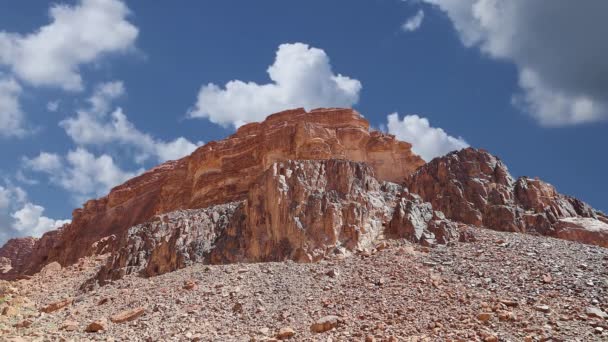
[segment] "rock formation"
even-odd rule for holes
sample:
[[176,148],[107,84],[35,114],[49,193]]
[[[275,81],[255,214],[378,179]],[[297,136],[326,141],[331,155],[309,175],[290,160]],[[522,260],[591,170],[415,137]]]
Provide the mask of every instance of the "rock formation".
[[[342,159],[365,162],[373,169],[380,180],[400,182],[425,162],[411,151],[411,144],[397,140],[393,136],[369,130],[369,123],[358,113],[350,109],[319,109],[308,112],[300,108],[271,115],[263,122],[244,125],[234,134],[224,140],[211,142],[199,148],[191,155],[176,161],[167,162],[114,188],[107,196],[89,201],[80,209],[74,210],[72,223],[58,230],[44,235],[36,245],[26,264],[17,268],[13,266],[13,273],[34,273],[48,262],[57,261],[63,265],[75,263],[80,257],[100,252],[94,245],[98,240],[111,236],[120,239],[131,226],[145,222],[155,215],[182,209],[204,208],[211,205],[243,200],[253,182],[275,162],[293,159],[301,160]],[[116,248],[114,240],[110,240],[99,246],[109,249]]]
[[468,224],[487,227],[495,230],[532,233],[568,239],[608,247],[608,241],[605,237],[608,232],[607,218],[580,200],[558,193],[553,186],[540,180],[524,177],[514,180],[502,161],[483,150],[467,148],[433,160],[416,171],[406,182],[407,186],[412,192],[417,194],[425,201],[430,202],[435,209],[441,211],[451,220]]
[[72,223],[46,234],[37,240],[13,240],[0,250],[0,256],[11,268],[0,277],[13,278],[21,274],[33,274],[52,261],[67,266],[88,255],[110,254],[107,264],[87,286],[118,278],[130,273],[148,276],[169,272],[198,262],[221,263],[294,260],[301,262],[315,261],[334,255],[370,250],[383,239],[406,239],[426,245],[447,244],[459,240],[469,240],[467,225],[483,226],[495,230],[540,234],[608,247],[608,218],[577,199],[557,193],[553,186],[539,180],[524,177],[514,180],[501,160],[484,151],[469,148],[437,158],[426,164],[411,151],[411,145],[379,132],[370,132],[368,122],[351,109],[320,109],[309,112],[298,109],[270,115],[264,122],[245,125],[227,139],[209,143],[182,159],[165,163],[115,188],[105,197],[87,202],[83,208],[74,211]]
[[31,237],[27,237],[23,238],[15,238],[8,240],[2,248],[0,248],[0,277],[4,274],[8,274],[14,269],[21,269],[31,253],[36,242],[36,239]]
[[87,283],[86,287],[135,272],[144,276],[156,275],[181,268],[194,262],[225,263],[294,260],[300,262],[310,262],[338,254],[347,255],[355,251],[370,250],[385,233],[387,223],[391,222],[390,238],[405,238],[428,244],[445,243],[459,240],[457,225],[444,219],[442,213],[433,211],[429,203],[422,203],[418,197],[414,208],[402,204],[412,202],[414,197],[397,184],[378,181],[372,168],[364,163],[330,159],[318,161],[311,160],[278,162],[272,165],[252,186],[245,201],[213,206],[205,209],[182,211],[157,216],[149,222],[130,228],[118,251],[92,282]]

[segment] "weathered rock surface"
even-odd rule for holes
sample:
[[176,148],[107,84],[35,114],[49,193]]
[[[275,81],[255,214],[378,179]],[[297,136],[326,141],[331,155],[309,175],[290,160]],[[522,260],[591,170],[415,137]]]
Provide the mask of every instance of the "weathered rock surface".
[[[334,158],[365,162],[369,164],[380,180],[400,182],[425,162],[411,151],[411,144],[396,140],[393,136],[369,130],[369,123],[359,114],[351,109],[319,109],[307,112],[301,108],[271,115],[263,122],[244,125],[236,133],[224,140],[211,142],[199,148],[191,155],[176,161],[167,162],[114,188],[107,196],[89,201],[80,209],[74,210],[72,223],[58,230],[47,233],[36,243],[33,250],[23,261],[12,265],[15,273],[33,274],[48,262],[56,261],[64,266],[74,263],[82,256],[103,253],[113,249],[129,227],[145,222],[156,215],[182,209],[204,208],[211,205],[243,200],[254,181],[275,162],[293,159],[304,159],[317,160]],[[116,237],[94,245],[99,240],[110,236]],[[72,241],[78,241],[77,248]]]
[[37,239],[30,237],[26,237],[24,238],[15,238],[8,240],[2,248],[0,248],[0,279],[2,279],[2,274],[9,278],[19,270],[22,269],[33,249]]
[[[383,237],[390,222],[390,238],[406,238],[412,241],[433,244],[459,240],[456,225],[444,218],[442,213],[433,211],[429,203],[422,203],[419,197],[410,194],[397,184],[377,181],[373,168],[364,163],[333,159],[329,160],[284,161],[273,164],[253,185],[245,201],[213,206],[203,209],[177,211],[156,216],[152,221],[129,228],[126,240],[121,240],[118,252],[113,254],[95,278],[84,284],[84,290],[133,273],[145,276],[152,276],[176,270],[195,263],[225,263],[294,260],[300,262],[312,262],[337,253],[344,255],[374,248],[378,239]],[[404,201],[416,201],[416,206],[403,206]],[[415,227],[421,231],[411,231],[410,227]],[[396,206],[399,213],[394,215]]]
[[125,239],[121,240],[118,251],[108,259],[108,264],[101,269],[96,280],[103,284],[108,280],[118,279],[127,274],[134,273],[143,276],[154,276],[185,267],[196,262],[202,262],[206,256],[211,250],[217,238],[229,225],[237,209],[241,204],[237,202],[193,210],[181,210],[156,216],[150,221],[130,228]]
[[290,259],[302,262],[312,262],[339,251],[347,252],[369,249],[384,230],[384,224],[390,220],[399,194],[399,186],[389,183],[381,184],[375,177],[373,169],[364,163],[339,160],[318,161],[289,161],[276,163],[253,185],[243,208],[243,213],[220,238],[211,254],[211,262],[218,263],[245,261],[280,261]]
[[496,230],[518,232],[526,232],[559,237],[608,247],[608,242],[606,238],[605,217],[580,200],[558,193],[553,186],[540,180],[524,177],[514,180],[503,163],[496,157],[482,150],[467,148],[433,160],[419,169],[406,181],[406,185],[412,193],[416,193],[425,201],[430,202],[435,209],[443,212],[446,217],[454,221],[485,227]]
[[390,222],[386,233],[388,237],[403,238],[426,245],[433,245],[437,242],[443,244],[459,240],[459,233],[457,224],[451,221],[445,219],[445,215],[442,212],[434,211],[431,203],[425,202],[417,195],[409,193],[406,189],[399,200],[392,219]]

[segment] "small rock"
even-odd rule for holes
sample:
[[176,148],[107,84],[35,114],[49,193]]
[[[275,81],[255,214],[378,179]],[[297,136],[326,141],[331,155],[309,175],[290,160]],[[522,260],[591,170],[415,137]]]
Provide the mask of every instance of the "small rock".
[[377,244],[376,244],[375,248],[379,251],[381,251],[387,248],[388,248],[388,246],[387,242],[383,241],[382,241]]
[[184,282],[183,288],[187,290],[192,290],[196,288],[197,286],[197,285],[196,281],[192,280],[188,280]]
[[484,322],[486,322],[490,320],[493,316],[493,314],[488,312],[481,312],[483,313],[479,313],[477,317],[479,321]]
[[45,307],[39,310],[46,313],[50,313],[61,309],[69,305],[73,302],[73,298],[69,298],[49,304]]
[[338,270],[332,269],[328,271],[327,270],[326,275],[332,278],[336,278],[339,274]]
[[281,328],[277,334],[276,337],[281,340],[288,339],[292,337],[296,334],[294,330],[290,327],[283,327],[285,328]]
[[545,305],[538,305],[534,307],[535,309],[535,310],[546,313],[550,311],[550,310],[549,306]]
[[121,323],[131,321],[142,315],[145,311],[144,307],[139,307],[137,308],[120,312],[111,316],[110,319],[113,323]]
[[508,321],[513,319],[513,313],[508,311],[502,311],[502,310],[498,312],[498,317],[500,321]]
[[31,326],[32,325],[32,321],[26,319],[20,322],[13,325],[16,328],[27,328]]
[[103,330],[105,330],[107,325],[107,320],[105,319],[101,319],[91,323],[86,327],[85,331],[88,332],[97,332]]
[[552,283],[553,280],[551,274],[544,274],[542,277],[543,282],[547,284]]
[[486,342],[498,342],[499,340],[497,336],[492,334],[491,334],[487,336],[486,336],[484,340]]
[[608,319],[608,314],[604,312],[598,308],[594,307],[587,307],[586,310],[586,314],[591,317],[595,317],[604,319]]
[[336,327],[338,324],[339,317],[333,315],[329,315],[324,317],[323,317],[318,320],[313,324],[312,324],[310,328],[312,332],[320,333],[328,331]]
[[508,307],[516,307],[520,304],[518,302],[513,300],[502,299],[498,301]]
[[2,315],[11,317],[12,316],[16,316],[18,313],[18,309],[13,306],[5,306],[2,311]]
[[69,320],[67,320],[63,322],[60,329],[62,330],[69,331],[76,331],[78,328],[78,323],[75,321]]
[[269,328],[265,327],[264,327],[259,330],[260,334],[264,335],[268,335],[268,334],[270,330]]

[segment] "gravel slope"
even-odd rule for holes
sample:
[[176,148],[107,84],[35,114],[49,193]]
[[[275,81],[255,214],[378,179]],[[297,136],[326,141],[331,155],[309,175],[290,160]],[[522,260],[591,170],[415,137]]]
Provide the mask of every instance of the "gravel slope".
[[[1,340],[28,341],[33,340],[158,341],[259,341],[275,338],[281,328],[291,328],[295,334],[290,340],[302,341],[608,341],[608,249],[549,238],[471,228],[478,241],[445,247],[428,248],[397,241],[387,241],[378,246],[380,250],[345,258],[338,258],[313,264],[280,263],[238,264],[213,266],[199,265],[148,279],[130,276],[88,293],[79,292],[80,285],[94,273],[100,259],[83,260],[81,264],[63,270],[42,272],[28,280],[0,284],[0,324]],[[125,310],[143,308],[143,314],[127,322],[114,324],[109,317]],[[39,310],[51,303],[72,298],[72,303],[48,314]],[[311,332],[311,325],[327,315],[338,316],[327,318],[324,327],[333,329],[321,333]],[[85,331],[89,323],[105,318],[104,330],[93,333]],[[290,329],[284,329],[281,336],[291,336]]]

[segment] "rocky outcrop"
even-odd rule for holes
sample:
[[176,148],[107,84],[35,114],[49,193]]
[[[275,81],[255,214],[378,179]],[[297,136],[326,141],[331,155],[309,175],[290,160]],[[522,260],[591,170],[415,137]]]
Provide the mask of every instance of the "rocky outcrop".
[[231,226],[219,240],[211,255],[211,262],[218,263],[245,261],[279,261],[290,259],[302,262],[316,261],[332,253],[347,253],[370,248],[375,240],[383,233],[385,223],[389,221],[399,194],[400,187],[393,184],[383,184],[376,179],[373,169],[364,163],[339,160],[318,161],[288,161],[276,163],[267,171],[251,189],[243,210],[244,214],[237,223]]
[[8,240],[2,248],[0,248],[0,276],[4,276],[5,279],[11,279],[18,274],[16,271],[22,268],[33,249],[37,239],[30,237],[24,238],[15,238]]
[[[199,148],[191,155],[179,160],[165,163],[116,187],[105,197],[89,201],[82,208],[74,210],[72,223],[59,230],[44,235],[36,245],[24,265],[13,266],[18,272],[31,274],[36,272],[46,263],[56,261],[63,265],[68,265],[77,261],[80,257],[99,252],[93,245],[101,239],[112,236],[116,239],[104,241],[103,247],[110,250],[116,248],[115,241],[122,240],[129,227],[145,222],[156,215],[182,209],[204,208],[212,205],[244,200],[253,182],[275,162],[294,159],[320,160],[327,159],[341,159],[365,162],[373,169],[379,179],[385,181],[400,182],[425,162],[411,151],[411,144],[397,140],[393,136],[369,130],[369,123],[358,113],[351,109],[319,109],[307,112],[301,108],[271,115],[263,122],[244,125],[234,134],[224,140],[211,142]],[[77,247],[72,241],[78,241]]]
[[[603,230],[587,229],[583,227],[587,224],[600,224],[600,214],[582,201],[558,193],[553,186],[540,180],[524,177],[514,180],[502,161],[483,150],[468,148],[433,160],[419,169],[405,182],[410,191],[417,194],[425,201],[430,202],[435,209],[443,212],[446,217],[454,221],[491,228],[495,230],[534,233],[558,237],[563,237],[587,243],[606,245],[605,233],[599,233]],[[566,218],[585,218],[578,232],[564,224]]]
[[275,261],[294,260],[300,262],[310,262],[338,254],[344,255],[372,249],[381,238],[404,238],[429,245],[457,241],[459,237],[456,224],[445,219],[441,212],[434,211],[429,203],[423,203],[418,196],[410,194],[397,184],[377,181],[373,168],[364,163],[333,159],[319,161],[309,160],[276,162],[253,185],[245,201],[213,206],[203,209],[179,211],[156,216],[152,221],[129,228],[127,239],[120,242],[120,248],[96,276],[84,285],[85,290],[113,279],[118,279],[127,274],[136,273],[143,276],[152,276],[182,268],[195,262],[220,263]]
[[197,262],[202,262],[206,256],[212,249],[217,238],[229,225],[236,211],[242,205],[237,202],[193,210],[180,210],[169,213],[157,215],[147,222],[130,228],[125,238],[119,242],[118,250],[108,260],[107,265],[103,266],[97,276],[96,281],[103,284],[110,280],[121,279],[124,275],[133,273],[143,276],[154,276],[185,267]]
[[386,233],[388,237],[399,238],[405,238],[411,241],[426,245],[445,244],[459,240],[459,236],[458,225],[454,222],[447,220],[442,212],[433,210],[432,204],[423,201],[419,196],[412,194],[406,189],[402,195],[398,202],[393,216],[388,226]]
[[582,217],[568,217],[560,219],[554,226],[555,232],[555,236],[562,239],[576,241],[588,244],[593,244],[608,248],[608,220],[604,219],[604,216],[597,219]]

